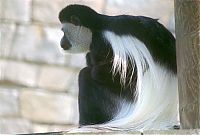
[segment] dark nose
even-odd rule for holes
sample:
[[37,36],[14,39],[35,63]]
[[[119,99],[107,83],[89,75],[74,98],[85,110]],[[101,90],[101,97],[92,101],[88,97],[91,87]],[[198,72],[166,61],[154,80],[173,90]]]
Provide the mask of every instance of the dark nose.
[[70,49],[71,45],[69,41],[64,37],[63,37],[60,42],[61,47],[65,50],[66,50]]

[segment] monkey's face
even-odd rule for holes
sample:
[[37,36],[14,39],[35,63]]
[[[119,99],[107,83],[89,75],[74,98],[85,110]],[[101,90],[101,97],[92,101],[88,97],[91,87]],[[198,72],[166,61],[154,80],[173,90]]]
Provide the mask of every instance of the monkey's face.
[[79,25],[75,23],[67,22],[66,22],[62,24],[62,31],[64,32],[64,36],[62,38],[60,43],[62,48],[66,51],[68,52],[75,53],[87,52],[89,49],[90,45],[92,41],[92,34],[91,30],[83,26]]
[[96,25],[98,21],[98,16],[99,16],[95,11],[90,8],[86,6],[80,5],[69,5],[60,11],[59,15],[59,19],[62,24],[62,31],[64,32],[64,36],[63,37],[61,40],[61,47],[68,52],[76,53],[85,52],[89,50],[90,45],[92,41],[92,31]]

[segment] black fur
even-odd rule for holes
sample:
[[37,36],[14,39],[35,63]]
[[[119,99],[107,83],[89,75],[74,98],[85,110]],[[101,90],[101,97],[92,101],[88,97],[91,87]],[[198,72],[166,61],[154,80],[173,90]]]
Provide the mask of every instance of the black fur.
[[[79,77],[79,101],[80,125],[98,124],[106,122],[112,119],[122,107],[119,103],[121,100],[125,100],[130,101],[134,100],[134,94],[137,77],[136,79],[136,75],[137,69],[135,70],[131,85],[128,84],[130,78],[127,76],[127,82],[125,86],[120,85],[120,79],[119,74],[113,76],[111,70],[112,70],[113,54],[112,49],[110,45],[103,36],[102,33],[104,31],[111,31],[118,35],[131,35],[135,37],[144,43],[149,50],[155,61],[159,62],[162,65],[172,72],[176,73],[176,61],[175,40],[173,36],[164,26],[157,22],[157,20],[151,18],[140,16],[129,16],[125,15],[117,16],[110,16],[102,15],[97,13],[93,10],[88,7],[80,5],[70,5],[65,8],[61,11],[59,15],[59,19],[62,23],[65,22],[69,22],[73,23],[71,20],[71,16],[77,17],[80,21],[78,25],[84,26],[88,28],[92,31],[92,42],[90,46],[90,52],[86,55],[87,63],[87,67],[81,70]],[[132,71],[131,67],[128,71]]]

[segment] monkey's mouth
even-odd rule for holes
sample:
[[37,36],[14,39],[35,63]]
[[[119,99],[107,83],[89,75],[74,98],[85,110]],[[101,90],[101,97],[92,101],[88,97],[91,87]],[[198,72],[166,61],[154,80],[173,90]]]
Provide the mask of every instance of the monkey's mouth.
[[70,42],[68,41],[70,40],[64,39],[62,37],[60,44],[61,48],[63,48],[63,50],[69,50],[71,47],[72,46]]

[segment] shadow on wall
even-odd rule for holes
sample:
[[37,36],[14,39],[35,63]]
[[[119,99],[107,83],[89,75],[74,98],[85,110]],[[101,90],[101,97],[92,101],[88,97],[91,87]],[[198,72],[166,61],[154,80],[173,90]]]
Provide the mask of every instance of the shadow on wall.
[[60,52],[59,44],[62,33],[60,30],[61,27],[57,17],[60,10],[67,5],[74,3],[88,5],[100,13],[111,15],[124,14],[152,16],[151,17],[160,19],[160,21],[174,33],[173,0],[162,1],[158,0],[129,0],[128,2],[123,0],[52,0],[49,3],[49,0],[0,0],[0,40],[0,107],[0,134],[7,133],[13,134],[18,133],[42,132],[66,130],[70,127],[78,124],[77,97],[78,89],[77,78],[79,70],[85,66],[85,61],[84,54],[75,54],[77,55],[65,54],[65,55]]

